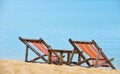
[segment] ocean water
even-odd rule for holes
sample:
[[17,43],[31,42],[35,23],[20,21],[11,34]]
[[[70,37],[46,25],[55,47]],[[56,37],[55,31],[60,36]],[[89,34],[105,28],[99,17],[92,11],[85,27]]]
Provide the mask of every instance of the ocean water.
[[[39,39],[40,37],[44,39],[47,43],[51,45],[52,48],[61,49],[65,49],[72,50],[73,48],[69,42],[68,41],[69,37],[70,38],[74,40],[86,41],[90,41],[94,39],[100,47],[101,47],[108,58],[114,58],[114,61],[112,62],[118,70],[119,68],[120,70],[120,56],[119,58],[120,52],[120,37],[119,33],[120,27],[114,28],[113,26],[105,27],[101,27],[100,31],[99,28],[100,27],[93,28],[91,27],[87,28],[83,26],[80,29],[76,27],[76,31],[74,27],[74,31],[72,26],[71,26],[72,27],[68,28],[64,31],[62,31],[62,32],[57,29],[56,31],[50,30],[53,32],[46,31],[46,29],[38,32],[36,31],[30,31],[30,29],[32,29],[33,28],[28,29],[29,31],[26,32],[26,30],[22,29],[20,31],[18,27],[18,30],[17,30],[13,28],[2,29],[0,35],[1,36],[0,41],[0,59],[7,59],[20,60],[24,61],[25,47],[25,45],[17,38],[20,36],[22,36],[24,38],[28,38]],[[31,53],[29,58],[32,58],[33,53],[32,55]],[[65,30],[63,29],[61,28],[61,30]]]

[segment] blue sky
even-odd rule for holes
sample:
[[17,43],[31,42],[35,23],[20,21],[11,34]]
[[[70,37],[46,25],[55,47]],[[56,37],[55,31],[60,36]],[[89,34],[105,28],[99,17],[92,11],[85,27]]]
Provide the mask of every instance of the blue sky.
[[[116,52],[116,51],[120,51],[120,32],[119,34],[120,28],[120,1],[118,0],[68,0],[1,0],[0,3],[0,53],[0,58],[5,59],[11,59],[24,60],[24,46],[18,39],[19,35],[25,38],[37,38],[41,37],[54,48],[67,49],[72,49],[72,46],[69,44],[68,39],[71,38],[74,40],[86,40],[90,41],[93,39],[102,47],[107,55],[111,57],[116,57],[116,62],[120,61],[120,58],[117,57],[120,52]],[[120,63],[115,63],[116,65],[120,65]],[[112,53],[114,51],[117,53]],[[110,52],[107,51],[111,50],[110,51]]]

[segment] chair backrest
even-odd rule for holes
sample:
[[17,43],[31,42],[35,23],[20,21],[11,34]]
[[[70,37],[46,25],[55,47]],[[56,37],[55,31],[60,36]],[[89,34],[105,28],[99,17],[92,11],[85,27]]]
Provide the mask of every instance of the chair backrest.
[[[37,42],[32,42],[33,45],[40,51],[46,55],[48,55],[48,48],[45,43],[44,45],[43,42],[39,42],[35,43]],[[51,59],[53,60],[57,57],[54,56],[56,55],[52,53]]]
[[[99,58],[97,64],[98,65],[101,63],[106,61],[106,60],[102,54],[100,54],[99,53],[99,50],[95,44],[91,41],[92,42],[80,41],[71,41],[73,40],[70,41],[75,48],[77,48],[77,50],[79,50],[83,52],[89,56],[89,58],[97,58],[98,57],[98,53],[99,54]],[[96,60],[92,60],[92,65],[94,66],[96,64]],[[99,59],[103,59],[104,60],[99,60]],[[107,65],[109,64],[104,64]]]
[[[74,43],[78,48],[79,49],[86,53],[90,58],[97,58],[99,53],[99,51],[98,50],[92,42],[74,42]],[[97,64],[100,64],[101,62],[105,62],[105,60],[99,60]],[[104,58],[100,53],[99,57],[100,59],[104,59]],[[95,65],[95,60],[92,60],[92,65]]]
[[[45,55],[48,55],[48,49],[52,47],[49,45],[41,38],[37,40],[35,39],[25,39],[21,38],[21,41],[26,45],[30,45],[31,44],[38,50]],[[54,60],[58,57],[56,55],[52,53],[51,61],[52,60]]]

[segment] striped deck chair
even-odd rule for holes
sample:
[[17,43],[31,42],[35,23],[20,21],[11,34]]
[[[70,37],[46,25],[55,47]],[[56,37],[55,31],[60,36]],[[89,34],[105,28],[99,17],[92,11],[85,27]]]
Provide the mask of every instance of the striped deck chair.
[[[116,69],[111,62],[113,59],[111,59],[109,60],[103,52],[101,48],[97,45],[95,41],[93,39],[91,42],[79,41],[72,41],[70,38],[69,41],[72,45],[74,48],[73,52],[72,53],[71,57],[69,61],[69,63],[72,61],[73,57],[75,51],[79,52],[82,60],[77,63],[79,65],[84,64],[82,63],[86,63],[88,66],[89,67],[111,67],[112,69]],[[88,58],[87,58],[83,55],[87,54],[85,55],[88,55]],[[82,53],[84,52],[85,54]]]
[[[48,56],[48,50],[50,48],[51,49],[51,47],[43,39],[40,38],[40,39],[36,40],[35,39],[24,39],[20,37],[19,38],[26,45],[26,55],[25,55],[25,62],[34,62],[37,61],[38,59],[42,59],[44,62],[47,63],[48,60],[47,60],[47,58],[45,58],[45,56]],[[28,60],[28,50],[31,49],[38,56],[39,56],[31,60]],[[54,53],[52,53],[52,56],[51,59],[53,62],[57,62],[58,61],[58,59],[59,58],[57,54]],[[41,55],[41,53],[44,55]],[[40,52],[37,51],[40,51]],[[42,52],[40,53],[40,52]]]

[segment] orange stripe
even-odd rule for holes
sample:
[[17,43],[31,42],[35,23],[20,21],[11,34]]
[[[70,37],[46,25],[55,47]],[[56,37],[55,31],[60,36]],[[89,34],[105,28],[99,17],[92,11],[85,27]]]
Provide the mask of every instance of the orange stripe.
[[90,45],[95,52],[98,53],[98,49],[92,44]]
[[[98,49],[92,44],[85,44],[75,43],[79,48],[89,56],[92,58],[96,58],[98,54]],[[98,60],[97,66],[98,65],[103,62],[105,62],[105,60]],[[95,63],[95,60],[92,60],[92,65],[96,64]],[[104,59],[104,58],[100,53],[100,57],[98,58]],[[106,64],[105,63],[105,65],[106,65]]]
[[46,52],[48,52],[48,47],[47,47],[42,43],[40,44],[44,47]]
[[[80,47],[78,48],[82,48],[80,49],[82,50],[89,56],[91,57],[89,58],[93,58],[93,57],[90,52],[90,51],[87,50],[87,48],[85,48],[85,44],[76,44]],[[92,65],[94,65],[94,60],[92,60]]]
[[[98,53],[98,50],[93,44],[91,45],[93,49],[94,50]],[[106,62],[103,60],[99,60],[97,64],[98,65],[103,62]],[[98,58],[104,59],[104,58],[100,53],[100,57]]]
[[[45,54],[48,55],[48,51],[46,46],[41,43],[38,44],[40,48],[44,51]],[[51,59],[54,60],[55,59],[55,55],[52,53]]]
[[[90,52],[93,57],[91,58],[96,58],[97,57],[97,53],[91,48],[90,44],[85,44],[86,47]],[[95,63],[95,60],[92,60],[92,65],[96,64]]]
[[86,47],[90,52],[93,57],[91,58],[96,58],[97,57],[97,53],[90,47],[90,44],[85,44]]
[[40,48],[37,44],[38,43],[33,42],[35,43],[32,43],[37,49],[43,53],[45,53],[43,49]]
[[[96,58],[98,54],[99,53],[97,53],[91,48],[90,44],[85,44],[86,47],[90,52],[93,57],[91,58]],[[95,64],[95,60],[92,60],[92,65],[94,65]],[[97,62],[100,63],[100,61]]]
[[81,51],[82,50],[88,55],[91,57],[92,57],[88,50],[86,50],[86,47],[85,49],[84,44],[77,44],[80,49],[81,47]]
[[[37,43],[33,42],[32,44],[39,50],[43,53],[47,55],[48,55],[48,51],[45,47],[45,45],[44,47],[42,43]],[[52,53],[51,59],[54,60],[55,58],[54,54]]]
[[47,56],[48,54],[48,50],[41,44],[43,43],[39,43],[38,46]]

